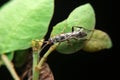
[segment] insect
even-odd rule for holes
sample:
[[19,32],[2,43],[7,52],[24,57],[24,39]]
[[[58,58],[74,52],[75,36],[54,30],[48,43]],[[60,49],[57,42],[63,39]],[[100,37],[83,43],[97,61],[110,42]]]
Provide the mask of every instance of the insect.
[[[89,30],[82,27],[77,26],[73,26],[72,29],[72,31],[70,32],[57,35],[48,39],[48,41],[46,41],[42,42],[46,44],[42,47],[41,51],[43,49],[48,45],[52,45],[56,43],[59,43],[60,45],[60,43],[65,41],[70,42],[68,41],[72,39],[81,40],[87,40],[88,32],[93,30]],[[69,44],[68,43],[68,45],[69,45]],[[70,45],[71,45],[71,44],[70,43]]]
[[[66,42],[70,42],[71,39],[79,40],[84,41],[84,40],[88,40],[88,35],[89,37],[88,33],[94,30],[89,30],[82,27],[77,26],[73,26],[71,30],[71,32],[60,34],[55,36],[48,39],[48,41],[43,41],[43,43],[45,43],[43,47],[41,48],[40,53],[42,50],[43,49],[48,45],[52,45],[57,43],[61,44],[61,42],[68,41]],[[71,47],[73,50],[72,44],[67,44],[72,46]],[[42,56],[42,53],[41,54]]]
[[[58,35],[53,37],[54,38],[49,38],[48,43],[49,44],[54,44],[59,42],[68,41],[71,39],[75,39],[78,40],[83,38],[87,36],[87,32],[85,28],[77,26],[73,26],[72,28],[72,32],[70,32]],[[75,29],[76,27],[76,31]]]

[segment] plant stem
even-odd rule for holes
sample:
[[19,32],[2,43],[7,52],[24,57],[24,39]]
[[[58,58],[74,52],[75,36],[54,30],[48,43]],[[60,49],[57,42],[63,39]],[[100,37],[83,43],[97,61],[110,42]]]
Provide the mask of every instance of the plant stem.
[[37,63],[38,65],[39,56],[38,52],[34,51],[36,52],[33,51],[33,68],[32,66],[33,70],[32,68],[33,76],[33,80],[38,80],[39,78],[39,72],[40,71],[36,70]]
[[53,45],[49,48],[49,49],[43,56],[39,62],[37,66],[37,68],[39,71],[39,73],[41,69],[49,54],[54,50],[55,50],[58,45],[59,44],[55,44]]
[[20,80],[20,79],[15,70],[14,67],[13,63],[10,61],[9,60],[5,54],[2,54],[1,57],[4,63],[11,74],[14,79],[15,80]]
[[37,63],[38,65],[39,55],[39,50],[40,50],[43,43],[42,41],[36,40],[34,41],[32,41],[32,45],[33,53],[33,60],[32,73],[32,80],[38,80],[39,78],[39,70],[36,69]]

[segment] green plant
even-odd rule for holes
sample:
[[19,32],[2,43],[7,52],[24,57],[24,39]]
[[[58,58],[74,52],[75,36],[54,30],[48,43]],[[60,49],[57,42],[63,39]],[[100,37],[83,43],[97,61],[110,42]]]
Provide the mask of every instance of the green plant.
[[[22,50],[23,52],[29,48],[32,47],[33,49],[33,80],[38,80],[39,74],[40,69],[48,56],[55,48],[58,52],[66,54],[71,54],[82,49],[85,51],[92,52],[98,51],[104,49],[109,49],[112,45],[111,39],[109,37],[106,33],[100,30],[96,30],[95,27],[95,15],[94,11],[92,7],[89,3],[82,5],[73,10],[70,14],[67,19],[55,25],[52,31],[51,35],[55,35],[60,34],[63,30],[63,28],[65,28],[64,33],[71,32],[72,25],[73,26],[81,26],[89,30],[93,30],[93,32],[88,33],[88,34],[87,38],[90,39],[85,41],[77,40],[70,40],[71,44],[75,46],[68,46],[66,41],[61,43],[60,45],[56,44],[51,47],[50,48],[41,59],[39,62],[39,55],[38,53],[40,52],[42,41],[38,41],[43,39],[46,33],[51,19],[53,15],[54,5],[54,0],[35,0],[37,1],[31,0],[23,0],[25,1],[19,0],[11,0],[11,1],[2,7],[0,11],[0,37],[1,35],[0,44],[0,65],[1,65],[5,64],[6,66],[9,70],[14,78],[14,79],[19,80],[19,78],[17,74],[12,66],[11,61],[12,60],[14,56],[15,58],[14,53],[16,51],[18,51],[18,55],[22,52],[17,50]],[[38,39],[40,40],[34,42],[33,40],[35,40]],[[20,59],[20,57],[19,56],[16,58]],[[21,64],[23,63],[20,63],[17,65]]]

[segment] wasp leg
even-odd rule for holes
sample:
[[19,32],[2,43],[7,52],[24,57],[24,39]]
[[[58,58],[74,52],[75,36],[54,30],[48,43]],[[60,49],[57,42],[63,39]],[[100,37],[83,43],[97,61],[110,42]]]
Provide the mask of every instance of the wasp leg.
[[80,28],[80,29],[84,27],[77,26],[73,26],[72,28],[72,32],[76,31],[75,30],[75,28]]
[[66,39],[68,40],[66,40],[68,44],[66,45],[70,46],[73,46],[70,41],[71,40]]
[[[67,45],[70,46],[72,46],[71,41],[70,43],[69,39],[65,40],[67,41]],[[64,41],[62,41],[60,42],[59,43],[58,45],[59,45]]]

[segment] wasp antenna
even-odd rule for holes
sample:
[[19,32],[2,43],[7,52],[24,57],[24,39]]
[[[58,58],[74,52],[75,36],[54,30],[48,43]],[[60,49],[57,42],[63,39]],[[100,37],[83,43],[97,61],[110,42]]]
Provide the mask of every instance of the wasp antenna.
[[72,28],[72,33],[74,30],[74,25]]
[[49,44],[47,43],[40,49],[39,54],[40,54],[43,49]]

